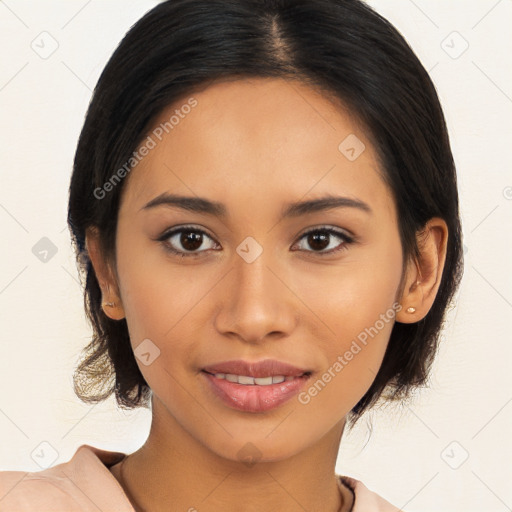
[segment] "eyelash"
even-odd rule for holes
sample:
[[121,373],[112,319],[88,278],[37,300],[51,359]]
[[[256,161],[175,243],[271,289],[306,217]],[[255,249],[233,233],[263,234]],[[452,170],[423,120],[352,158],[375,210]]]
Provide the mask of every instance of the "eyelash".
[[[178,233],[185,232],[192,232],[204,235],[213,240],[213,238],[204,231],[193,226],[181,226],[180,228],[171,230],[166,232],[156,240],[162,243],[166,251],[181,258],[186,257],[190,257],[195,258],[201,256],[201,253],[207,251],[191,252],[188,253],[174,249],[167,241],[170,238]],[[313,228],[303,233],[299,239],[299,241],[312,233],[320,233],[334,235],[342,239],[343,241],[339,247],[326,252],[314,251],[307,251],[322,257],[343,251],[348,249],[347,246],[355,242],[355,238],[348,235],[340,231],[330,227],[320,227],[318,228]]]

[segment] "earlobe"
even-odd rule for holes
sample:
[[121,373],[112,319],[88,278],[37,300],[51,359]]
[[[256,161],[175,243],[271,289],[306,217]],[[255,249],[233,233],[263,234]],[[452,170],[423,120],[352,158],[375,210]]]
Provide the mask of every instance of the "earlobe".
[[423,230],[417,233],[417,242],[420,255],[417,261],[409,263],[401,300],[402,309],[396,314],[396,321],[403,323],[414,323],[424,318],[431,308],[437,294],[440,284],[445,262],[448,236],[448,229],[445,221],[440,218],[432,218],[426,224]]
[[101,289],[102,295],[102,308],[105,314],[110,318],[114,320],[122,320],[125,316],[119,293],[111,291],[113,289],[118,290],[112,272],[102,253],[100,246],[99,235],[97,228],[93,227],[87,229],[86,236],[86,248],[97,279]]

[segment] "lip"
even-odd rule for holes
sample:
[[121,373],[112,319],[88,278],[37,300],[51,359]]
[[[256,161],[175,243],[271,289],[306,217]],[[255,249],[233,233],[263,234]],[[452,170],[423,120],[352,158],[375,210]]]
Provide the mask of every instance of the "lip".
[[233,360],[216,363],[203,368],[203,371],[213,374],[218,373],[224,373],[257,377],[264,377],[281,375],[298,377],[310,372],[309,370],[296,367],[291,364],[272,359],[266,359],[258,362],[252,362],[241,360]]
[[[275,360],[268,359],[260,362],[248,362],[241,360],[227,361],[210,365],[204,368],[201,373],[206,379],[212,392],[229,407],[246,412],[264,412],[276,408],[296,395],[310,378],[312,372],[308,370],[299,368],[289,364]],[[280,375],[293,378],[284,382],[263,386],[255,384],[249,385],[236,383],[215,377],[215,373],[243,375],[255,377],[264,377]]]

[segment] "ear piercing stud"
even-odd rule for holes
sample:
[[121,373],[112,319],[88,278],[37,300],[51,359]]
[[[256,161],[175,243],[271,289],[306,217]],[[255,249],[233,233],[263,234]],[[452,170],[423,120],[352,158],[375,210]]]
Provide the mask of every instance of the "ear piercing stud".
[[104,301],[103,306],[112,307],[116,306],[115,305],[115,303],[113,302],[105,302]]
[[[406,309],[406,312],[411,314],[416,312],[416,308],[411,306]],[[420,281],[416,281],[415,286],[418,286],[422,283]]]

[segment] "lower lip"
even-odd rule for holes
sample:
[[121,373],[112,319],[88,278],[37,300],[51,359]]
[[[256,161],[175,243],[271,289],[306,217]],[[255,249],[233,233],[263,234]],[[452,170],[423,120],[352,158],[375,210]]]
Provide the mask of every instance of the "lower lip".
[[265,386],[255,385],[247,385],[230,382],[224,379],[217,378],[213,375],[203,371],[214,393],[227,405],[236,409],[248,412],[262,412],[273,409],[277,407],[291,398],[298,393],[305,383],[310,377],[309,375],[298,377],[292,380]]

